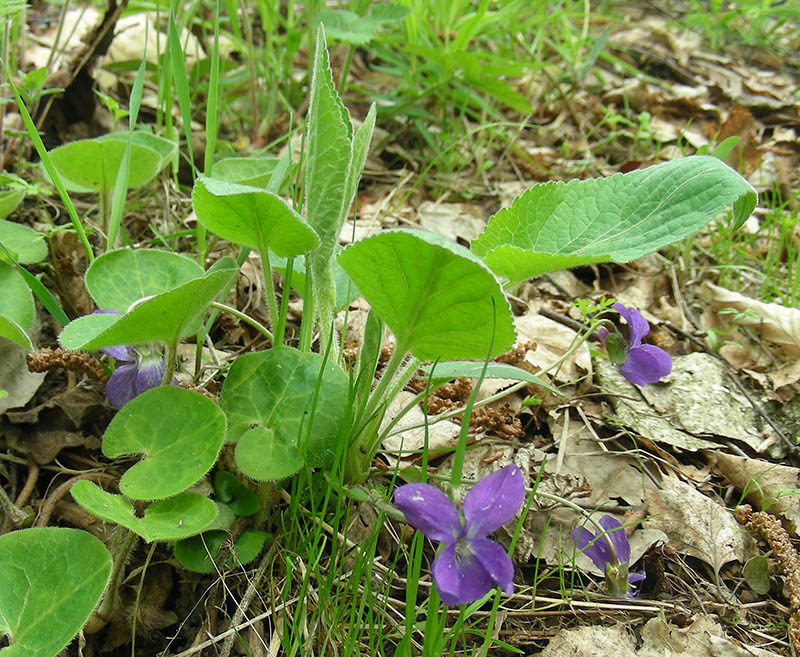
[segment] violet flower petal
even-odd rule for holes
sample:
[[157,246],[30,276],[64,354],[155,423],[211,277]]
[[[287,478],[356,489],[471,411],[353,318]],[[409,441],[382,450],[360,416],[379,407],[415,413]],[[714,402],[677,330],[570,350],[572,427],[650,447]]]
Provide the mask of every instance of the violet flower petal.
[[578,549],[591,559],[594,564],[599,570],[604,572],[607,564],[611,562],[612,558],[611,552],[608,544],[603,536],[592,543],[597,535],[583,527],[579,527],[573,531],[573,539]]
[[462,532],[460,517],[456,509],[450,500],[442,491],[428,484],[416,483],[409,483],[401,486],[396,489],[393,496],[394,503],[404,514],[408,523],[420,531],[431,540],[453,545]]
[[643,385],[656,382],[670,373],[672,363],[669,354],[655,345],[644,344],[629,350],[624,364],[618,367],[620,372],[629,382],[638,385]]
[[463,512],[465,520],[465,534],[468,539],[484,537],[498,529],[512,519],[523,502],[525,495],[522,473],[518,467],[512,464],[504,467],[476,482],[465,497],[463,504]]
[[630,545],[624,530],[621,527],[621,523],[615,518],[609,515],[604,515],[599,519],[599,523],[607,532],[606,536],[600,538],[598,542],[603,541],[610,540],[614,548],[618,562],[627,564],[630,558]]
[[492,540],[484,538],[478,538],[470,541],[470,547],[475,557],[495,584],[499,585],[503,592],[510,595],[514,590],[513,580],[514,572],[514,566],[505,549],[498,543]]
[[491,577],[474,555],[468,554],[456,556],[456,545],[451,545],[444,550],[434,561],[432,565],[432,575],[438,591],[443,602],[450,606],[470,603],[482,597],[493,585]]
[[121,346],[116,346],[101,348],[100,351],[105,354],[114,358],[118,363],[133,362],[136,360],[136,352],[131,348],[125,345],[119,345]]
[[645,571],[637,571],[633,572],[629,572],[628,579],[629,584],[635,584],[642,581],[646,579],[646,575]]
[[132,363],[128,363],[117,367],[111,375],[105,385],[105,392],[108,403],[115,409],[119,410],[128,402],[136,396],[135,385],[137,373],[136,365]]
[[162,384],[166,370],[166,362],[159,356],[154,356],[141,359],[137,366],[136,376],[134,382],[134,390],[136,396]]
[[642,338],[648,334],[650,330],[649,324],[639,311],[633,307],[627,308],[623,305],[619,303],[615,303],[612,307],[625,319],[628,325],[629,335],[629,344],[631,349],[638,347],[641,343]]

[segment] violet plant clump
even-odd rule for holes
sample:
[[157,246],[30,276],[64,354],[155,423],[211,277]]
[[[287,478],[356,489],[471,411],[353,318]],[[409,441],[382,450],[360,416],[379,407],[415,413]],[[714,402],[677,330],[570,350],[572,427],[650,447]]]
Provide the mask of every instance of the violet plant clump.
[[642,344],[642,340],[650,331],[649,322],[633,307],[628,308],[619,303],[614,303],[612,307],[626,320],[628,327],[628,339],[616,331],[610,331],[604,327],[598,330],[610,359],[618,368],[621,374],[630,382],[637,385],[643,385],[656,382],[670,373],[672,364],[670,354],[655,345]]
[[432,541],[443,543],[444,547],[432,564],[432,575],[442,601],[449,606],[470,603],[484,596],[496,584],[507,594],[513,593],[514,566],[505,549],[498,543],[486,537],[512,519],[523,502],[525,495],[522,473],[515,465],[509,465],[477,481],[464,498],[461,515],[446,494],[431,485],[419,483],[405,484],[396,489],[392,500],[404,514],[408,522]]
[[605,515],[599,519],[599,525],[606,531],[595,533],[583,527],[576,528],[573,533],[573,539],[578,549],[591,559],[597,568],[604,572],[608,593],[614,597],[637,597],[639,593],[630,587],[642,581],[646,578],[644,571],[629,573],[630,546],[627,536],[619,521],[610,515]]

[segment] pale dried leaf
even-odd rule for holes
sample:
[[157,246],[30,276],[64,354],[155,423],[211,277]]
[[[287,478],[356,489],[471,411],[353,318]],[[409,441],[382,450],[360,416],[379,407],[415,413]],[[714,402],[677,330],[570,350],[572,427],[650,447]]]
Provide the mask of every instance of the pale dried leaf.
[[698,492],[692,487],[673,477],[666,477],[663,482],[661,490],[648,493],[647,501],[650,518],[645,521],[645,527],[662,530],[668,535],[671,546],[681,553],[686,553],[707,563],[717,572],[725,564],[734,560],[742,563],[755,554],[755,543],[751,536],[743,532],[731,513],[720,504]]
[[789,357],[800,357],[800,310],[775,303],[764,303],[705,281],[701,288],[701,296],[711,303],[713,309],[718,311],[725,308],[731,308],[741,312],[748,311],[754,311],[755,318],[751,318],[746,315],[737,319],[737,324],[751,327],[761,334],[765,340],[780,345]]
[[[524,315],[514,318],[515,328],[520,342],[530,341],[535,342],[537,348],[526,353],[525,360],[539,370],[547,369],[566,353],[577,336],[575,331],[529,309]],[[549,374],[562,383],[573,382],[591,372],[592,366],[588,346],[585,342],[556,369]]]
[[712,451],[707,456],[716,469],[733,483],[739,491],[746,492],[747,498],[758,508],[781,517],[787,529],[797,537],[800,525],[800,469],[771,463],[763,460],[746,458]]
[[470,242],[478,238],[485,227],[486,221],[483,210],[477,204],[455,203],[437,203],[426,201],[419,205],[417,209],[420,226],[424,229],[443,236],[453,241],[460,239]]
[[571,657],[607,657],[611,655],[618,657],[636,657],[635,642],[622,623],[611,627],[606,627],[601,625],[587,626],[559,630],[540,654],[541,657],[563,657],[567,654]]
[[[731,382],[720,362],[708,354],[695,353],[673,359],[673,370],[663,383],[644,386],[638,389],[624,379],[615,367],[606,361],[598,361],[595,365],[598,383],[603,390],[611,394],[610,399],[620,424],[631,428],[646,438],[692,451],[699,449],[718,447],[719,440],[730,439],[745,442],[751,449],[758,450],[772,434],[752,405]],[[704,436],[718,436],[718,441],[707,440]]]
[[636,657],[664,657],[668,655],[678,657],[777,657],[777,653],[750,646],[743,647],[730,640],[724,633],[722,627],[709,616],[700,613],[693,618],[691,625],[684,627],[676,626],[660,618],[651,618],[640,631],[643,643]]
[[26,352],[23,347],[5,338],[0,338],[0,390],[5,390],[9,393],[0,400],[0,414],[9,409],[24,406],[34,395],[44,380],[45,373],[32,373],[28,371],[26,360]]
[[[426,416],[417,403],[394,427],[391,434],[383,441],[383,449],[397,457],[408,456],[410,452],[417,452],[422,449],[425,443],[425,431]],[[428,424],[428,438],[430,450],[441,450],[454,449],[457,442],[460,429],[460,425],[449,420],[434,422],[436,416],[427,418]],[[412,393],[403,391],[391,402],[388,408],[381,429],[382,431],[402,410],[416,396]]]

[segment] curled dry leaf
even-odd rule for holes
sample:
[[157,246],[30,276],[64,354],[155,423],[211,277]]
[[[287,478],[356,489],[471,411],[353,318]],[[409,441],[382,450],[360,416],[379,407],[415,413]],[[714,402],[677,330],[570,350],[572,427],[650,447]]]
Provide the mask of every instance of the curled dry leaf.
[[704,298],[711,303],[713,309],[717,311],[728,308],[743,312],[752,311],[737,319],[737,324],[751,327],[761,334],[764,339],[780,346],[789,357],[800,357],[800,310],[775,303],[764,303],[718,286],[706,281],[702,284],[701,293]]
[[643,525],[647,528],[660,529],[668,535],[670,543],[678,552],[686,553],[707,563],[717,572],[725,564],[734,560],[743,563],[757,552],[753,538],[742,532],[732,514],[720,504],[698,492],[692,487],[673,477],[666,477],[660,490],[648,493],[647,500],[650,517]]
[[747,458],[716,452],[708,452],[707,457],[712,466],[733,483],[738,490],[744,492],[749,500],[760,509],[781,517],[785,522],[786,528],[797,538],[800,525],[800,506],[798,502],[800,494],[800,469],[776,464],[764,460]]

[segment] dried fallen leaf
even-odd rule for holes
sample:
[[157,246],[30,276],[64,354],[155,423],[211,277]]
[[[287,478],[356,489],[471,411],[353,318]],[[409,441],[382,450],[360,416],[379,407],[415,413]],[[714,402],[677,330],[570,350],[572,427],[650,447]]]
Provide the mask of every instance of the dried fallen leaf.
[[648,510],[651,516],[643,525],[647,528],[660,529],[666,533],[672,546],[680,552],[684,552],[709,564],[717,573],[724,564],[734,560],[743,563],[757,552],[755,543],[751,536],[743,532],[731,513],[720,504],[698,492],[692,487],[673,477],[666,477],[660,490],[649,493],[647,497]]
[[707,456],[713,467],[730,480],[738,490],[746,493],[748,499],[759,509],[780,516],[785,522],[787,530],[797,537],[800,526],[800,469],[771,463],[763,460],[747,458],[716,452],[708,452]]
[[725,636],[722,627],[709,616],[699,613],[693,619],[691,624],[685,627],[676,626],[660,618],[651,618],[640,631],[643,643],[636,657],[662,657],[669,655],[685,657],[777,657],[777,653],[750,646],[740,646]]
[[623,624],[618,624],[612,627],[605,627],[600,625],[579,627],[559,630],[540,654],[541,657],[561,657],[568,655],[575,657],[596,657],[612,655],[616,657],[636,657],[635,642]]
[[701,289],[701,296],[711,303],[713,309],[718,311],[727,308],[731,308],[741,312],[752,311],[737,318],[737,324],[754,328],[766,340],[782,347],[787,356],[794,357],[800,356],[800,310],[775,303],[764,303],[705,281]]
[[[735,440],[745,442],[751,449],[759,450],[767,438],[773,438],[750,403],[731,382],[722,364],[709,354],[694,353],[673,359],[673,369],[663,384],[647,385],[638,389],[623,378],[616,369],[606,361],[595,362],[598,384],[610,397],[618,421],[650,440],[675,446],[691,451],[706,448],[712,449],[719,446],[719,440]],[[717,441],[708,440],[705,436],[717,436]],[[783,447],[776,444],[771,449],[779,450]]]

